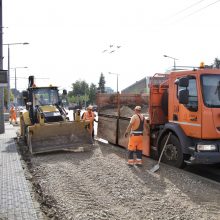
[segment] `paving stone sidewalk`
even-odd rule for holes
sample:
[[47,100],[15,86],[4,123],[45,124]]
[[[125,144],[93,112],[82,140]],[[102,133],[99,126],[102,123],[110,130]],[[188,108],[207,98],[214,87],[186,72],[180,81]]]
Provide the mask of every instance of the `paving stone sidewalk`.
[[29,187],[26,179],[25,178],[24,171],[21,164],[20,156],[17,151],[16,144],[14,139],[16,136],[16,130],[14,126],[7,123],[5,123],[5,133],[0,135],[0,220],[35,220],[39,219],[37,215],[36,210],[34,207],[34,203],[32,200]]

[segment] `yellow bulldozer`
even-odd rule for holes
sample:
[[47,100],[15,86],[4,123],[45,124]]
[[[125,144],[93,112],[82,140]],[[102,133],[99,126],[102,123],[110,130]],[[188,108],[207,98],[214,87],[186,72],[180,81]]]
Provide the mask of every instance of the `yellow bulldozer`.
[[[34,76],[29,76],[28,83],[28,89],[22,92],[23,98],[26,106],[26,110],[20,112],[20,137],[23,138],[26,143],[31,154],[35,154],[39,153],[63,150],[72,150],[84,147],[85,148],[92,146],[92,140],[91,136],[85,128],[88,122],[80,120],[80,112],[76,111],[73,122],[69,120],[68,114],[64,108],[62,107],[62,103],[59,95],[58,88],[54,86],[42,87],[36,87],[34,80]],[[66,93],[66,89],[62,92]]]

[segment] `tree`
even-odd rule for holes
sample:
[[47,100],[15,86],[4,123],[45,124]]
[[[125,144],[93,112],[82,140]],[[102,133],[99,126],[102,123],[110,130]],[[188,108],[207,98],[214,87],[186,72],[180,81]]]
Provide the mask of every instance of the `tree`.
[[[6,88],[4,88],[4,105],[7,109],[8,103],[8,101],[7,103],[8,99],[8,89]],[[10,89],[10,102],[14,101],[14,96],[11,91]]]
[[98,85],[99,83],[98,91],[101,93],[105,93],[105,78],[102,72],[100,76],[99,82]]
[[73,96],[82,96],[88,93],[89,89],[89,87],[88,82],[87,84],[85,80],[82,81],[78,80],[76,82],[72,84],[72,92]]
[[220,60],[217,58],[215,58],[214,63],[214,67],[220,69]]
[[97,89],[96,85],[92,83],[90,86],[89,86],[87,82],[83,80],[84,81],[77,80],[76,82],[72,84],[72,92],[71,90],[68,94],[68,99],[69,103],[76,103],[79,105],[83,105],[83,102],[87,107],[88,103],[89,103],[93,104],[95,101]]
[[91,104],[95,103],[96,97],[97,88],[95,84],[92,83],[89,88],[89,100]]
[[77,103],[77,104],[82,106],[82,105],[84,101],[85,105],[88,100],[89,87],[88,82],[87,84],[85,80],[81,81],[82,80],[77,80],[76,82],[72,84],[72,92],[71,90],[68,94],[68,101],[72,103],[72,102]]

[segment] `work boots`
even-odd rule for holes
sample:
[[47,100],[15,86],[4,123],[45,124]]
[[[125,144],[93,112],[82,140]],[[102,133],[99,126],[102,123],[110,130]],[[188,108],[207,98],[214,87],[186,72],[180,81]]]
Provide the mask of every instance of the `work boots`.
[[135,165],[141,167],[142,165],[142,159],[138,159],[134,160],[135,159],[130,159],[127,161],[127,165],[130,166],[134,166]]

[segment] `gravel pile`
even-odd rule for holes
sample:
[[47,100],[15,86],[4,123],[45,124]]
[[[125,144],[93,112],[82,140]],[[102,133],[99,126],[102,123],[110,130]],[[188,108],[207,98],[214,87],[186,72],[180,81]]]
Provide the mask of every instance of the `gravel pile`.
[[[120,107],[120,116],[123,117],[128,117],[128,118],[132,116],[134,113],[134,107],[131,107],[123,105],[123,106]],[[105,109],[105,108],[100,110],[100,113],[103,114],[115,116],[119,115],[117,113],[117,110],[118,112],[117,108],[111,108]],[[146,117],[148,114],[148,108],[147,106],[143,106],[141,111]]]
[[156,174],[149,171],[157,162],[148,158],[144,158],[144,166],[140,168],[135,166],[130,168],[126,164],[126,150],[121,148],[106,144],[99,144],[94,145],[92,150],[84,152],[61,152],[37,155],[31,158],[29,169],[32,175],[32,180],[36,191],[39,195],[42,210],[46,213],[48,219],[98,220],[125,220],[162,219],[210,219],[208,220],[220,219],[220,196],[219,185],[208,181],[197,176],[178,169],[161,164],[160,169]]
[[130,117],[134,114],[134,110],[127,106],[122,106],[120,109],[120,116],[125,117]]

